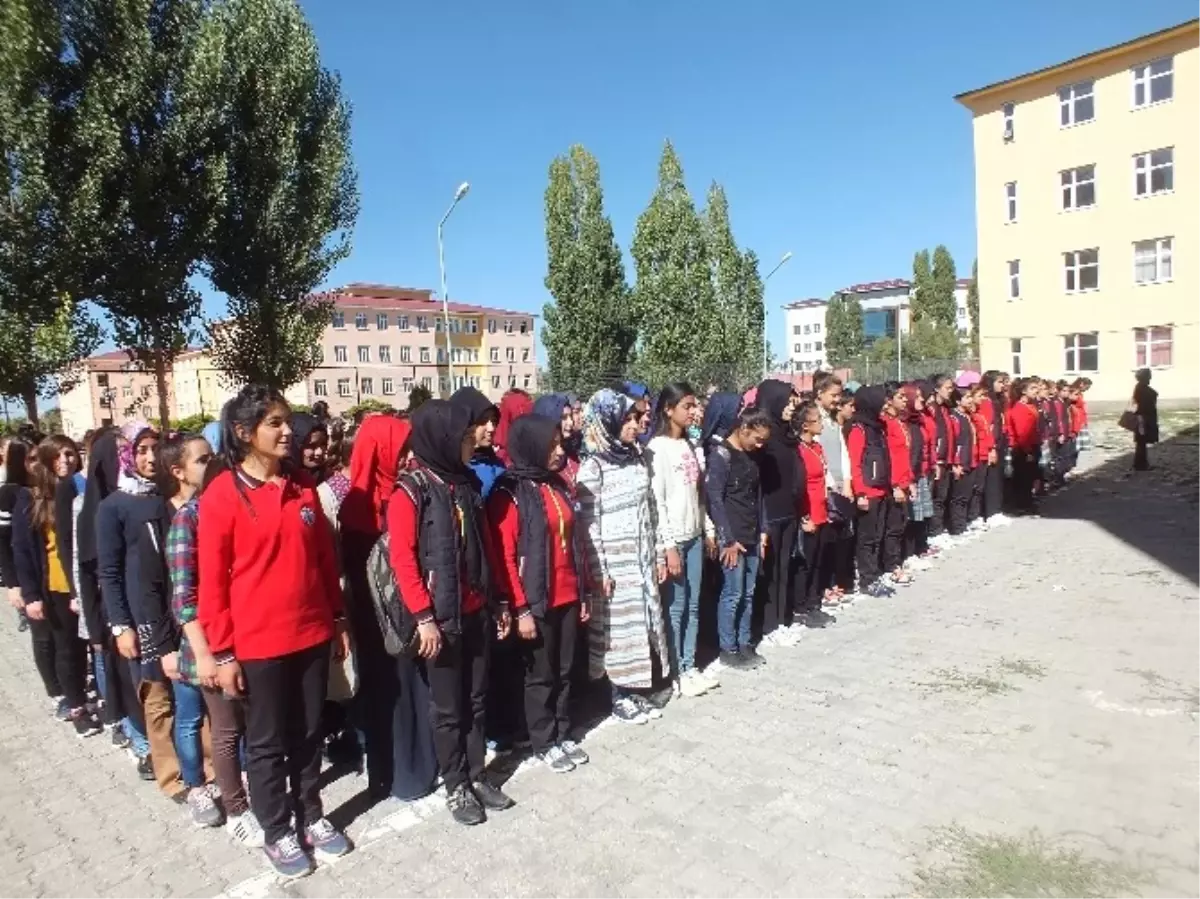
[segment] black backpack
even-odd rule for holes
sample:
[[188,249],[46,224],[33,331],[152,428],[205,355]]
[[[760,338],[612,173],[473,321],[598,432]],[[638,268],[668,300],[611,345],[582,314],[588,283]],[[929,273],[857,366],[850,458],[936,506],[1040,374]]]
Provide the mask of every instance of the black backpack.
[[[417,638],[417,621],[402,601],[390,561],[390,539],[386,530],[374,544],[368,556],[366,574],[373,608],[382,634],[385,651],[391,656],[415,655],[419,642]],[[423,476],[418,472],[411,476],[419,488],[424,488]],[[423,506],[426,496],[425,491],[421,489],[419,499]]]
[[863,480],[866,485],[873,488],[887,490],[891,485],[890,458],[882,428],[867,428],[860,424],[854,425],[864,431],[864,449],[861,466]]

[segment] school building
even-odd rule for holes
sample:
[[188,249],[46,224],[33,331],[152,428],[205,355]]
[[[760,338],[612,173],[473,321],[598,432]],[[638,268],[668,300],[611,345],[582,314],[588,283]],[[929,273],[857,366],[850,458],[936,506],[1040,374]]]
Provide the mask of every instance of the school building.
[[1128,401],[1137,369],[1153,368],[1153,384],[1164,400],[1194,400],[1200,380],[1197,249],[1200,238],[1200,75],[1197,19],[956,96],[973,114],[982,366],[1020,374],[1093,379],[1092,400]]

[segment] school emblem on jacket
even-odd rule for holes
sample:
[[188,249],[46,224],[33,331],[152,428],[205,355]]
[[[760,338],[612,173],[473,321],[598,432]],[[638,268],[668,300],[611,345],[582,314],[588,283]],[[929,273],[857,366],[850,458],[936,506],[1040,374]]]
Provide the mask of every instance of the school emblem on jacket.
[[305,525],[311,527],[315,522],[315,514],[313,508],[308,505],[303,505],[300,510],[300,518]]

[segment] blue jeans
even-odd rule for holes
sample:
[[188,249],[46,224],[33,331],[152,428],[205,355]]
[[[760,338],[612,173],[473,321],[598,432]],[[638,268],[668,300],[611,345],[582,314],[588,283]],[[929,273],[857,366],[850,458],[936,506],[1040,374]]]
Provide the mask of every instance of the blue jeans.
[[200,688],[180,681],[172,682],[175,705],[174,728],[173,736],[182,779],[189,788],[204,786],[206,782],[203,764],[203,754],[201,735],[205,706]]
[[701,537],[697,537],[677,546],[681,562],[681,575],[666,581],[661,588],[662,596],[667,612],[671,655],[675,657],[671,660],[676,676],[694,668],[699,615],[699,607],[704,545]]
[[106,671],[103,654],[100,650],[93,650],[91,654],[93,666],[93,672],[99,696],[106,702],[108,701],[108,688]]
[[717,619],[719,644],[722,652],[737,652],[751,645],[751,623],[753,598],[760,560],[755,551],[742,555],[735,568],[722,568],[723,581],[719,598]]

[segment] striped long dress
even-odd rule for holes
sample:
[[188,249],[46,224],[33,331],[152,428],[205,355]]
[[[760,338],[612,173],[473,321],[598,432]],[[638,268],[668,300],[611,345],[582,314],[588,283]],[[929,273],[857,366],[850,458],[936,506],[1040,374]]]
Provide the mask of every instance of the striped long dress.
[[[656,577],[648,469],[640,457],[618,465],[594,456],[581,463],[577,477],[579,534],[583,537],[591,579],[587,591],[592,614],[589,633],[589,675],[594,679],[607,675],[613,685],[624,688],[648,688],[652,686],[652,649],[664,663],[668,657],[665,630]],[[604,580],[613,580],[615,587],[612,597],[604,596]]]

